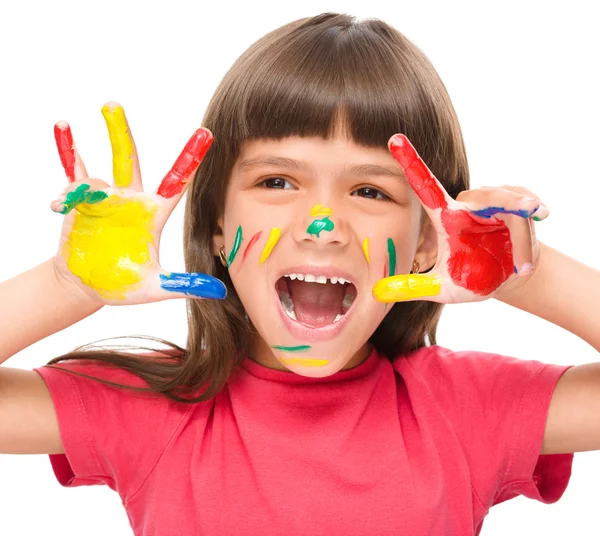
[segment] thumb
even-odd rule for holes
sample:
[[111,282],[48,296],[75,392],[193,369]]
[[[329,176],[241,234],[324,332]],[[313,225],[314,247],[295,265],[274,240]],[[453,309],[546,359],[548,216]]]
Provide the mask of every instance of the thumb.
[[[376,301],[380,302],[389,303],[404,301],[422,300],[440,294],[442,280],[434,273],[428,273],[424,274],[404,274],[383,278],[376,282],[372,290],[372,294]],[[434,299],[425,301],[437,301]]]
[[224,299],[227,294],[226,287],[222,281],[210,275],[201,273],[186,273],[168,272],[163,270],[158,276],[158,285],[152,292],[155,296],[155,300],[162,300],[178,298]]

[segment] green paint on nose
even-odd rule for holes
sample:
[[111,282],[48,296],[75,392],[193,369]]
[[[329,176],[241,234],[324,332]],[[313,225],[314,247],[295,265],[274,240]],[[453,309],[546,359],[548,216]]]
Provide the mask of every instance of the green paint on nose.
[[79,187],[67,194],[65,200],[62,204],[62,208],[58,211],[62,214],[67,214],[74,208],[80,204],[84,203],[91,204],[97,203],[107,198],[109,196],[104,191],[96,190],[89,191],[90,185],[88,184],[81,184]]
[[330,220],[328,216],[321,219],[317,219],[312,222],[307,229],[307,233],[310,235],[316,235],[319,239],[319,233],[323,231],[332,231],[334,228],[334,223]]

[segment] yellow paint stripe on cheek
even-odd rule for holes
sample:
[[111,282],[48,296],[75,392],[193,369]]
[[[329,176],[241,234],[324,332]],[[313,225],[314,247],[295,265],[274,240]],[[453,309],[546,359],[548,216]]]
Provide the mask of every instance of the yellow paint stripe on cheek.
[[368,237],[364,239],[362,245],[363,252],[368,263],[370,264],[369,251],[369,241]]
[[305,366],[310,367],[321,367],[326,365],[330,362],[328,360],[307,358],[295,358],[291,357],[289,358],[281,358],[282,363],[292,365],[296,364]]
[[268,258],[280,237],[280,228],[272,228],[266,243],[260,257],[260,264],[264,263],[267,258]]
[[157,207],[142,202],[122,199],[116,196],[112,196],[98,204],[81,204],[77,208],[71,234],[61,250],[72,273],[80,277],[83,282],[98,292],[102,297],[114,299],[124,299],[126,293],[135,290],[138,285],[147,275],[151,268],[151,258],[149,247],[154,241],[152,233]]
[[120,105],[113,108],[109,105],[104,105],[102,111],[105,120],[113,153],[113,174],[117,187],[126,187],[131,184],[133,177],[133,167],[134,145],[125,115],[123,109]]
[[331,216],[332,214],[332,209],[325,207],[321,204],[315,204],[311,209],[311,217],[316,218],[316,217],[327,216]]

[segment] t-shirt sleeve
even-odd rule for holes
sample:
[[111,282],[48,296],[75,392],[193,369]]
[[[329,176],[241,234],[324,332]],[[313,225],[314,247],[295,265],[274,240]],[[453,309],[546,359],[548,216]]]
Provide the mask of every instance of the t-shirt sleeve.
[[34,369],[44,380],[49,390],[55,409],[65,454],[49,456],[57,480],[65,487],[104,484],[118,492],[124,500],[137,491],[158,461],[168,442],[181,424],[190,408],[191,404],[178,404],[159,394],[137,392],[103,384],[97,381],[80,376],[67,370],[79,372],[116,383],[146,388],[145,382],[131,373],[101,364],[81,361],[70,361],[57,364],[54,368],[46,366]]
[[486,508],[520,495],[546,503],[556,502],[563,494],[570,479],[573,454],[540,455],[551,398],[558,380],[569,367],[479,352],[456,352],[436,347],[430,359],[428,378],[453,424],[466,456],[471,472],[473,489]]

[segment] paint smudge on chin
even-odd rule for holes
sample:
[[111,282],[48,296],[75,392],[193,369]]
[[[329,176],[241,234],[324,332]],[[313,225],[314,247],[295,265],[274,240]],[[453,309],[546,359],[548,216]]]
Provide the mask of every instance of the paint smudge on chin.
[[270,255],[273,249],[277,243],[280,237],[280,228],[272,228],[266,243],[260,257],[259,263],[263,264]]
[[396,268],[396,251],[394,243],[392,239],[388,237],[387,244],[389,263],[389,276],[394,276]]
[[275,346],[271,346],[271,348],[282,351],[297,352],[302,351],[306,351],[312,348],[310,345],[287,346],[282,346],[276,345]]
[[167,275],[160,274],[160,287],[168,291],[177,292],[196,297],[216,299],[224,299],[226,296],[226,288],[222,282],[218,279],[209,275],[200,273],[170,273]]
[[299,365],[309,367],[322,367],[328,364],[330,361],[322,359],[304,358],[295,358],[289,357],[291,358],[281,358],[282,363],[292,365]]
[[242,232],[242,227],[238,226],[235,237],[233,246],[228,257],[227,262],[227,266],[231,266],[239,250],[241,243],[243,239]]
[[362,247],[364,255],[368,263],[370,264],[369,251],[369,241],[368,237],[364,239],[362,243]]
[[242,263],[244,261],[251,247],[257,242],[260,237],[262,233],[262,231],[258,231],[260,232],[255,233],[249,242],[244,251],[242,259]]

